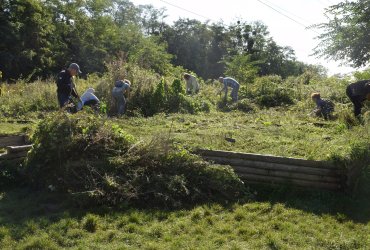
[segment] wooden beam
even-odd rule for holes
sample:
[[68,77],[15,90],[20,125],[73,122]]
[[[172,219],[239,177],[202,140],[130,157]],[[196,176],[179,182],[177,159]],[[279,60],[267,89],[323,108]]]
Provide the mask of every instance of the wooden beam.
[[282,157],[278,156],[266,155],[246,153],[235,152],[229,151],[213,150],[199,149],[195,152],[206,157],[219,157],[231,159],[240,159],[254,161],[258,161],[274,163],[294,165],[297,166],[302,166],[314,168],[337,168],[330,162],[324,161],[304,160],[306,159],[294,158]]
[[27,152],[31,149],[33,145],[24,145],[20,146],[10,146],[6,147],[7,149],[8,154],[19,152],[25,151]]
[[250,167],[262,169],[275,170],[300,173],[304,174],[321,175],[339,177],[344,175],[345,171],[341,169],[337,168],[329,168],[331,169],[323,168],[316,168],[300,166],[268,162],[239,159],[232,158],[214,157],[206,156],[205,159],[213,161],[220,164],[227,164],[232,166],[245,167]]
[[16,135],[12,136],[0,136],[0,147],[15,146],[20,146],[25,144],[26,140],[24,135]]
[[22,151],[13,153],[9,154],[7,153],[3,154],[0,154],[0,161],[3,160],[7,160],[19,158],[24,158],[26,157],[28,152],[26,151]]
[[238,175],[247,174],[252,174],[266,176],[272,176],[286,178],[287,180],[292,179],[311,181],[326,182],[335,183],[340,184],[342,180],[338,177],[327,176],[325,175],[320,175],[304,174],[300,173],[288,172],[277,170],[260,169],[256,168],[244,167],[232,166],[235,171]]
[[286,178],[268,176],[264,176],[251,174],[242,174],[241,173],[240,178],[246,182],[250,181],[254,182],[269,183],[273,184],[277,183],[284,184],[293,184],[298,186],[314,188],[325,189],[333,190],[337,190],[341,189],[341,185],[334,183],[317,182],[300,180],[292,179],[287,180]]

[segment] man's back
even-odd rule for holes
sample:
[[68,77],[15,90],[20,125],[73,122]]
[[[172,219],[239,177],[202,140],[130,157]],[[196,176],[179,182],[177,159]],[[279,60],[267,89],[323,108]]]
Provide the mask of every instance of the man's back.
[[63,70],[58,74],[57,83],[57,92],[60,93],[70,95],[72,90],[72,77],[68,71],[67,70]]
[[365,96],[370,93],[370,80],[362,80],[350,84],[349,87],[351,89],[352,95],[357,96]]

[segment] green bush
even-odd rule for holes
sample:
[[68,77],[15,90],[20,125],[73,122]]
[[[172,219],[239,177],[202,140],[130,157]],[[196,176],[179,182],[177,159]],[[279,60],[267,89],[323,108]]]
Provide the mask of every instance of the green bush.
[[271,107],[280,106],[286,104],[294,104],[293,94],[294,95],[292,89],[282,84],[282,80],[280,76],[267,76],[263,77],[257,78],[255,82],[252,87],[251,94],[255,100],[257,104],[263,107]]
[[94,232],[98,229],[99,219],[96,215],[91,214],[87,214],[83,219],[82,224],[83,229],[87,231],[88,232],[92,233]]
[[26,171],[29,181],[35,186],[72,193],[79,196],[79,202],[87,202],[117,204],[123,202],[148,206],[158,206],[175,207],[208,201],[236,200],[246,194],[244,185],[230,168],[212,165],[203,161],[198,157],[181,148],[175,146],[165,138],[156,138],[150,143],[135,144],[134,138],[119,127],[105,119],[92,116],[83,112],[71,115],[60,112],[51,115],[39,124],[32,138],[34,146],[26,161]]

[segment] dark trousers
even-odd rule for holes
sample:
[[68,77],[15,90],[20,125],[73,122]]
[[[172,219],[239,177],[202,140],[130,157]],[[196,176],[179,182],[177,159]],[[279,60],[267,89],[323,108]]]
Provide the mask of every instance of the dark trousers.
[[351,87],[347,87],[346,92],[347,95],[351,101],[354,105],[354,112],[355,116],[357,116],[361,114],[361,110],[363,101],[364,101],[362,96],[354,95],[353,94],[350,88]]
[[58,100],[60,107],[61,108],[65,106],[69,100],[69,95],[67,94],[58,92],[57,94]]

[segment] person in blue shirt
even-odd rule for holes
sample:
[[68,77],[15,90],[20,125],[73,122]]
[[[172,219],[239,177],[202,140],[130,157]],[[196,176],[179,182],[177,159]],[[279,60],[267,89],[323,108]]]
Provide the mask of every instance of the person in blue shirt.
[[112,91],[112,95],[115,101],[115,105],[117,108],[117,113],[119,116],[125,113],[126,109],[127,100],[126,99],[125,94],[128,96],[130,92],[131,84],[129,80],[125,79],[123,80],[119,80],[115,82],[115,85]]
[[224,91],[225,93],[225,99],[227,99],[227,94],[229,86],[231,88],[232,88],[231,94],[230,95],[232,99],[233,103],[234,102],[238,101],[238,92],[240,85],[236,80],[230,77],[219,77],[219,80],[222,84],[223,82],[223,87],[220,91],[220,93]]
[[316,103],[316,108],[311,112],[317,116],[325,117],[323,118],[328,119],[329,119],[334,111],[334,105],[331,101],[327,100],[321,99],[320,93],[312,93],[311,96],[312,100]]

